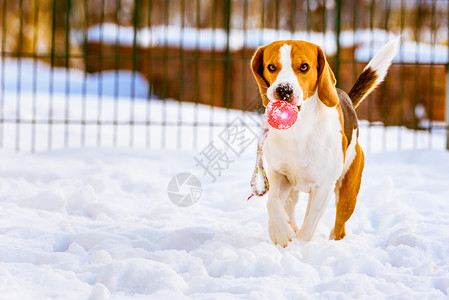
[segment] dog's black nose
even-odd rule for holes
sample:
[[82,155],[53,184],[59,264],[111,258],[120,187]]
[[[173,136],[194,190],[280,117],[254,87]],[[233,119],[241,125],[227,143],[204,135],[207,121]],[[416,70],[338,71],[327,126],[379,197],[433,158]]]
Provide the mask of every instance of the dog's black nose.
[[276,93],[279,99],[279,100],[290,101],[293,93],[293,87],[288,83],[280,83],[276,88]]

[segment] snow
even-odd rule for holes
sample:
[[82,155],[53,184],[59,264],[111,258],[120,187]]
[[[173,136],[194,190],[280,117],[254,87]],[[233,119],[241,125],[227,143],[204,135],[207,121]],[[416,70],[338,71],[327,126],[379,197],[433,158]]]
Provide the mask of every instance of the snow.
[[38,94],[65,94],[82,96],[83,94],[92,95],[99,97],[108,96],[144,98],[148,97],[148,84],[145,78],[140,73],[122,70],[117,72],[113,71],[104,71],[100,74],[96,73],[92,74],[85,74],[82,70],[61,68],[51,68],[46,62],[29,59],[5,59],[0,62],[0,88],[4,91],[12,93],[30,93],[35,92]]
[[[361,191],[355,213],[347,225],[348,236],[339,242],[327,239],[336,213],[333,204],[329,206],[311,243],[294,241],[285,249],[272,245],[267,233],[266,198],[255,198],[245,201],[250,192],[248,183],[254,164],[254,151],[247,151],[214,183],[194,166],[193,158],[199,151],[169,151],[90,148],[28,154],[18,154],[3,150],[0,156],[0,244],[0,294],[2,299],[97,299],[200,298],[214,299],[231,297],[244,298],[421,298],[446,299],[449,292],[449,237],[447,230],[449,215],[449,154],[443,151],[429,150],[412,150],[368,155]],[[195,172],[203,183],[203,195],[198,203],[190,207],[177,207],[167,198],[166,187],[171,177],[182,171]],[[302,219],[306,206],[306,197],[302,194],[297,209],[298,220]]]
[[[189,27],[184,27],[172,25],[162,26],[154,26],[150,28],[144,28],[138,29],[134,39],[134,28],[130,27],[119,26],[111,23],[105,23],[93,26],[88,29],[87,38],[90,41],[101,41],[108,44],[118,44],[132,46],[135,39],[137,45],[145,47],[150,46],[167,46],[178,47],[182,46],[184,49],[219,50],[224,50],[227,45],[227,35],[225,29],[215,28],[204,28],[200,29]],[[307,40],[319,44],[331,53],[335,53],[335,41],[334,34],[330,32],[325,33],[309,32],[300,31],[293,33],[285,30],[263,29],[246,30],[230,29],[229,45],[230,49],[235,51],[244,48],[257,48],[258,46],[267,44],[280,39],[296,39]],[[83,39],[83,36],[79,34],[74,35],[80,43]]]
[[[104,43],[125,45],[132,46],[135,38],[137,44],[144,47],[153,46],[161,46],[182,47],[183,49],[220,50],[226,49],[227,41],[226,30],[207,28],[201,29],[177,26],[172,25],[138,29],[134,38],[134,29],[130,27],[117,26],[117,24],[105,23],[90,27],[87,36],[88,41],[100,41]],[[293,39],[298,40],[304,40],[320,45],[328,56],[336,55],[336,34],[331,31],[323,32],[301,31],[291,32],[287,30],[264,29],[245,30],[231,29],[229,39],[229,47],[233,52],[245,48],[255,48],[279,40]],[[433,63],[444,64],[448,63],[449,47],[443,43],[447,37],[447,31],[442,32],[437,31],[439,39],[436,43],[432,37],[432,33],[422,29],[424,41],[419,42],[413,41],[413,32],[403,31],[403,39],[399,51],[400,55],[396,56],[394,62],[415,63]],[[340,47],[347,47],[356,46],[355,59],[360,62],[368,62],[381,47],[389,41],[399,36],[397,33],[380,29],[359,29],[355,31],[347,30],[340,33]],[[77,39],[82,42],[82,35]]]
[[[267,234],[266,197],[246,200],[251,192],[249,184],[256,156],[256,139],[239,156],[223,144],[221,127],[163,127],[151,125],[149,139],[146,127],[120,125],[117,129],[117,147],[113,147],[113,126],[95,125],[85,127],[85,148],[80,148],[80,125],[54,125],[51,133],[48,124],[40,126],[14,122],[2,124],[3,148],[0,152],[0,299],[257,299],[339,299],[362,298],[446,299],[449,295],[449,201],[449,153],[445,151],[445,131],[415,132],[403,128],[374,126],[361,122],[360,142],[367,153],[362,185],[355,213],[347,224],[347,235],[341,242],[327,239],[335,218],[335,207],[329,205],[311,242],[292,241],[286,249],[273,245]],[[76,89],[77,75],[69,76],[70,91],[60,87],[63,70],[57,69],[51,104],[47,90],[41,90],[34,96],[25,80],[18,94],[13,79],[5,78],[2,115],[7,119],[35,117],[43,121],[73,119],[112,121],[192,122],[226,123],[238,117],[250,123],[251,129],[257,132],[255,116],[235,111],[173,101],[141,100],[147,97],[147,84],[141,82],[135,89],[144,91],[133,96],[130,89],[119,97],[97,96],[97,90],[84,96]],[[172,177],[183,172],[194,173],[202,183],[202,196],[194,206],[178,207],[169,200],[166,187]],[[199,167],[196,160],[211,140],[232,161],[215,181]],[[295,212],[300,223],[306,209],[306,195],[301,195]],[[29,154],[31,133],[34,129],[36,154]],[[33,74],[28,62],[22,60],[25,74]],[[5,69],[5,74],[15,74],[16,63]],[[45,78],[49,69],[41,68],[38,75]],[[49,135],[52,139],[52,151],[46,151]],[[21,152],[13,152],[18,140]],[[99,133],[102,147],[96,147]],[[130,138],[134,141],[134,149],[129,147]],[[147,137],[151,144],[150,150],[145,143]],[[33,112],[33,98],[37,104]],[[197,142],[194,148],[195,131]]]
[[[403,62],[406,63],[415,63],[428,64],[432,63],[439,64],[446,64],[448,61],[449,50],[448,46],[438,45],[433,45],[425,43],[418,43],[410,41],[404,41],[399,49],[398,54],[393,60],[393,63]],[[366,44],[356,49],[355,54],[355,59],[360,62],[368,62],[386,42],[379,41],[372,44]]]

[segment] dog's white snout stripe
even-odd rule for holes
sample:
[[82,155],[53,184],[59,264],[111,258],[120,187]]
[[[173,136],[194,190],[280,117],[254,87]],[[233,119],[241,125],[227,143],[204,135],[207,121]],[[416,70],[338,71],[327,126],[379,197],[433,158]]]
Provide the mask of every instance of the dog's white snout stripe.
[[295,73],[292,67],[291,50],[291,45],[285,44],[280,47],[280,57],[281,69],[274,83],[268,88],[267,93],[268,98],[272,101],[279,100],[288,100],[294,103],[297,103],[302,100],[303,96],[303,92],[301,88],[298,83]]

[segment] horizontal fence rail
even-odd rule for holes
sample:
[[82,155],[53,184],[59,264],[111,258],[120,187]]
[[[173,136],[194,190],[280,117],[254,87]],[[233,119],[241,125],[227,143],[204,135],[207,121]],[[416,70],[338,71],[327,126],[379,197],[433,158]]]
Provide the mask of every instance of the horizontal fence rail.
[[280,39],[308,40],[322,47],[335,74],[339,88],[349,91],[359,74],[381,46],[393,38],[401,36],[400,49],[384,82],[357,110],[362,127],[361,140],[369,151],[423,148],[445,149],[448,142],[448,115],[447,68],[449,60],[449,1],[441,0],[240,0],[133,0],[0,0],[0,148],[34,152],[73,147],[127,147],[161,149],[192,149],[204,147],[238,117],[257,132],[259,124],[259,114],[263,111],[258,89],[249,66],[250,59],[258,47]]

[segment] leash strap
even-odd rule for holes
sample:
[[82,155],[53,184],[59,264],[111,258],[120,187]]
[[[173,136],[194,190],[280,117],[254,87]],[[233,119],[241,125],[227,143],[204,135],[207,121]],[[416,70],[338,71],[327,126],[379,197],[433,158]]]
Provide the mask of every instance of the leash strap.
[[[263,119],[264,130],[260,137],[258,142],[256,162],[255,167],[250,183],[252,191],[252,194],[248,197],[247,201],[254,196],[260,197],[265,195],[268,191],[270,186],[268,178],[263,166],[263,146],[267,137],[269,131],[269,127],[265,119]],[[261,179],[263,179],[263,189],[259,189],[256,182],[260,182]]]

